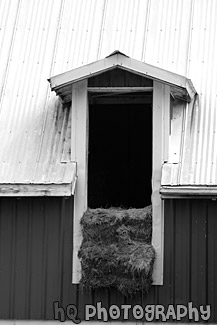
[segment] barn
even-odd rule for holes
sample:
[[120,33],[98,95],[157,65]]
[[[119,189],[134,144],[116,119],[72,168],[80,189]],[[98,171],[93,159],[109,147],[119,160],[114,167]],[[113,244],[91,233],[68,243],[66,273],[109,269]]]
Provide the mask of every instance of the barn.
[[[91,321],[97,323],[102,321],[131,323],[147,321],[189,322],[193,321],[217,323],[217,262],[215,258],[217,243],[215,232],[217,228],[217,153],[216,110],[217,60],[215,56],[217,40],[217,4],[215,0],[116,0],[1,0],[0,5],[0,140],[0,322],[17,324],[25,321],[47,323],[69,320],[75,323]],[[149,291],[126,297],[113,288],[100,288],[89,291],[80,286],[81,266],[78,253],[82,240],[80,221],[87,208],[118,206],[140,208],[152,205],[152,242],[156,255],[152,277],[153,281]]]

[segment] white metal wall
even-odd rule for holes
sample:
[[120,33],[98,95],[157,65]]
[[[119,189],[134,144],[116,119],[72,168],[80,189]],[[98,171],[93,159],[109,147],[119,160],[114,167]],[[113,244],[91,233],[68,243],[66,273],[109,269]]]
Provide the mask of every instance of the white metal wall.
[[[52,145],[48,140],[50,136],[50,126],[55,120],[57,98],[50,91],[47,78],[54,75],[104,57],[117,49],[134,58],[165,69],[187,76],[192,80],[199,95],[199,107],[194,110],[190,141],[185,146],[191,146],[190,158],[184,160],[184,165],[180,165],[181,171],[179,183],[186,183],[186,173],[191,184],[212,184],[217,183],[217,172],[216,168],[217,156],[216,136],[217,117],[216,113],[217,83],[217,4],[216,0],[69,0],[0,0],[0,111],[0,166],[6,181],[36,180],[36,169],[41,173],[45,173],[39,162],[46,153],[47,148]],[[20,176],[20,170],[28,171],[28,176],[24,173]],[[31,171],[27,170],[31,163]]]

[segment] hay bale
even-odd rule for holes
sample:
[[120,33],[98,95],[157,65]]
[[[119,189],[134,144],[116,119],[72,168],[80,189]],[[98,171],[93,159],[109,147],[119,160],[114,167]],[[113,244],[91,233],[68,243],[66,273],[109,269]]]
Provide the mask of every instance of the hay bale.
[[81,284],[88,289],[93,289],[101,287],[114,287],[120,291],[123,295],[132,295],[140,291],[147,291],[152,282],[152,274],[155,252],[151,244],[152,224],[152,219],[151,206],[141,209],[126,209],[128,210],[114,208],[106,209],[88,209],[84,214],[81,221],[83,236],[83,241],[79,253],[79,258],[81,259],[82,273]]

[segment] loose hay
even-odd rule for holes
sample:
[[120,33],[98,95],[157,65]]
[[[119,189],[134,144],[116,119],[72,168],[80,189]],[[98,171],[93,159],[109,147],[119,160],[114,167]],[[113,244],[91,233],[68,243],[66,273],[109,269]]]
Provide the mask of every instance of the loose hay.
[[85,288],[92,289],[103,287],[114,287],[124,295],[132,295],[139,292],[148,290],[152,282],[152,275],[155,252],[151,244],[152,226],[152,216],[151,205],[143,209],[129,209],[127,210],[114,208],[106,209],[88,209],[84,214],[81,221],[83,236],[83,241],[80,249],[78,255],[81,260],[82,270],[82,277],[80,282]]

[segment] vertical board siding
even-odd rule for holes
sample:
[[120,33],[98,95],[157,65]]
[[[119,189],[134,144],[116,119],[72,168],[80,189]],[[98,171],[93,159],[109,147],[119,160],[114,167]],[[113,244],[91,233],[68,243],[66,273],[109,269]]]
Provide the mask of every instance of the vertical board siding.
[[74,288],[71,288],[72,248],[72,242],[73,198],[68,199],[62,198],[24,198],[20,199],[12,198],[5,198],[0,200],[0,286],[1,290],[0,299],[0,319],[53,319],[53,302],[57,300],[66,305],[72,301]]
[[[217,298],[216,294],[217,290],[217,261],[216,257],[217,247],[217,243],[216,236],[212,235],[217,233],[217,207],[216,203],[212,203],[214,204],[208,206],[208,213],[210,217],[207,220],[208,224],[207,226],[208,240],[207,261],[207,283],[208,288],[207,292],[208,302],[213,306],[217,306]],[[215,322],[217,317],[216,312],[215,311]]]
[[[143,304],[163,304],[166,309],[169,304],[185,304],[192,301],[194,306],[210,304],[212,309],[210,322],[217,322],[217,317],[215,309],[217,298],[217,263],[216,259],[217,241],[215,234],[217,230],[217,202],[210,200],[165,200],[164,286],[152,286],[148,293],[132,297],[123,297],[115,291],[106,289],[99,289],[92,292],[87,292],[76,285],[72,285],[72,248],[73,242],[72,237],[73,229],[73,198],[68,199],[62,198],[1,198],[0,203],[0,286],[1,290],[0,299],[0,319],[53,319],[53,301],[59,301],[60,305],[65,307],[69,304],[77,304],[79,316],[83,320],[85,304],[95,304],[101,300],[103,306],[107,307],[113,304],[119,305],[124,304]],[[130,320],[134,320],[131,313]],[[188,321],[187,316],[184,321]]]
[[174,304],[186,304],[192,301],[194,306],[198,307],[201,305],[211,304],[212,312],[210,322],[216,321],[216,313],[214,309],[216,296],[217,291],[213,292],[213,285],[216,286],[215,281],[212,281],[215,276],[213,271],[216,263],[214,258],[215,250],[215,246],[217,242],[215,234],[215,221],[217,209],[216,201],[206,200],[165,200],[165,246],[164,267],[165,285],[159,289],[159,294],[164,293],[167,287],[171,287],[171,297],[166,297]]

